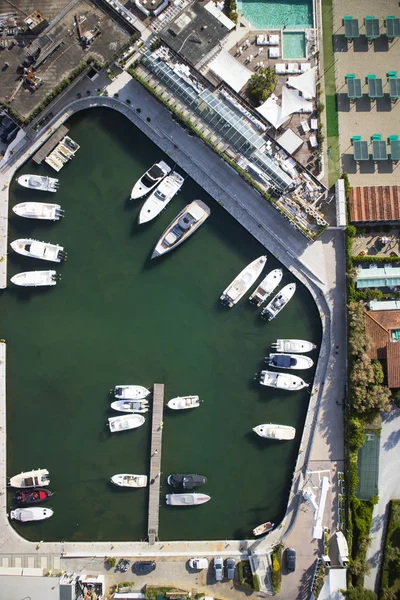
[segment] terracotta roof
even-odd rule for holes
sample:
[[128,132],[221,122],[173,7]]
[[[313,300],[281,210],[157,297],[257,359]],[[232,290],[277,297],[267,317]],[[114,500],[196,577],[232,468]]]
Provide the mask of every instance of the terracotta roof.
[[[366,333],[370,346],[368,354],[371,359],[386,359],[386,347],[389,341],[390,337],[389,331],[375,318],[376,313],[382,313],[386,311],[367,311],[366,314]],[[388,312],[395,312],[393,311],[387,311]]]
[[400,388],[400,342],[389,342],[387,345],[387,360],[388,382],[388,388]]
[[351,188],[350,197],[350,221],[354,222],[389,221],[400,220],[400,186],[371,186],[369,187],[357,187]]

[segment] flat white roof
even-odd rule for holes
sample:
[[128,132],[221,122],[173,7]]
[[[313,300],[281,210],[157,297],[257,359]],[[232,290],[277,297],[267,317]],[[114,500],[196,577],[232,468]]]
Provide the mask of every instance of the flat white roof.
[[3,575],[0,575],[0,600],[14,600],[28,598],[31,600],[59,600],[60,596],[59,585],[59,579],[56,577]]
[[234,91],[239,92],[251,77],[252,72],[233,57],[230,53],[225,50],[222,50],[215,59],[211,62],[210,67],[211,72],[230,86]]
[[290,129],[287,129],[284,134],[277,139],[277,141],[289,154],[293,154],[303,143],[303,140],[294,132]]
[[213,0],[209,0],[211,1],[205,5],[204,8],[220,21],[221,23],[231,31],[235,27],[235,23],[228,18],[215,4]]

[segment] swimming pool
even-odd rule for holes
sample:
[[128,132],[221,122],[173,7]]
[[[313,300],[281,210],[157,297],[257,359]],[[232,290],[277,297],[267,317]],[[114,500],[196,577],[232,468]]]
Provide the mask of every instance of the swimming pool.
[[311,28],[314,26],[313,19],[313,0],[238,0],[238,10],[256,27],[262,29],[283,29],[283,27],[290,28]]
[[283,36],[283,52],[282,54],[284,59],[297,59],[306,58],[306,37],[305,32],[284,32],[282,38]]

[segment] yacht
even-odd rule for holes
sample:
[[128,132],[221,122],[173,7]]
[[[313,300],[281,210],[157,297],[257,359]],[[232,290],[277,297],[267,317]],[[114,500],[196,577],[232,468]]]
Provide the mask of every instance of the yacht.
[[275,318],[279,312],[283,309],[293,296],[296,290],[296,283],[292,283],[287,285],[282,288],[262,311],[261,315],[269,320],[271,320]]
[[15,275],[9,280],[16,285],[26,287],[53,286],[56,285],[58,279],[56,271],[52,270],[45,270],[41,271],[36,271],[22,272]]
[[108,418],[108,424],[111,432],[118,432],[127,430],[137,428],[144,424],[145,419],[142,415],[136,414],[130,414],[114,417]]
[[148,400],[118,400],[111,403],[111,408],[116,411],[128,413],[145,413],[149,411],[148,404]]
[[197,407],[200,405],[199,396],[195,395],[196,396],[191,396],[177,397],[170,400],[167,404],[168,407],[174,410],[189,409]]
[[22,522],[39,521],[47,519],[51,517],[54,513],[53,509],[38,507],[30,507],[28,508],[18,508],[10,512],[10,518]]
[[290,440],[294,439],[296,432],[295,428],[290,426],[281,425],[273,424],[263,424],[255,427],[253,429],[254,432],[261,437],[269,439],[282,440]]
[[202,504],[208,502],[211,498],[209,495],[196,493],[190,493],[186,494],[166,494],[166,502],[168,505],[181,506],[193,506]]
[[190,490],[201,486],[207,483],[207,479],[205,476],[194,474],[173,474],[168,476],[167,481],[168,485],[172,487],[181,487],[187,490]]
[[259,308],[272,293],[280,283],[282,279],[283,275],[283,269],[275,269],[270,271],[267,276],[263,279],[259,285],[249,298],[249,302],[256,304]]
[[58,179],[45,176],[27,174],[21,176],[17,178],[17,182],[22,186],[28,188],[42,191],[55,192],[58,190],[58,185],[59,181]]
[[182,243],[198,229],[201,225],[209,216],[211,211],[207,205],[200,200],[195,200],[185,207],[173,220],[168,226],[159,239],[152,253],[152,259],[162,255],[174,249]]
[[312,367],[314,363],[311,358],[301,355],[296,355],[281,353],[270,353],[269,357],[265,357],[265,362],[270,366],[277,368],[289,369],[298,370],[308,369]]
[[17,215],[25,218],[47,220],[55,221],[64,216],[64,212],[58,204],[45,203],[39,202],[23,202],[25,203],[20,203],[14,206],[12,210]]
[[114,389],[114,394],[116,398],[126,400],[141,400],[146,398],[150,393],[148,389],[143,386],[137,385],[117,385]]
[[28,488],[41,487],[49,485],[50,481],[49,477],[49,471],[45,469],[37,469],[26,472],[23,472],[10,478],[9,483],[10,486],[16,488]]
[[271,531],[274,527],[274,523],[268,522],[266,522],[253,529],[253,535],[255,536],[259,536],[264,535]]
[[171,169],[168,164],[163,161],[159,161],[161,162],[155,164],[147,171],[144,174],[136,183],[133,188],[131,194],[131,200],[138,199],[144,196],[155,188],[159,182],[167,176],[171,171]]
[[285,373],[274,372],[263,370],[265,371],[261,371],[260,382],[261,385],[267,386],[290,391],[295,391],[310,386],[305,382],[299,376],[292,375]]
[[135,488],[139,488],[146,487],[148,479],[146,475],[126,474],[117,474],[111,477],[111,482],[116,485],[122,487]]
[[66,254],[61,246],[28,238],[22,239],[14,240],[11,244],[12,249],[16,252],[22,255],[43,260],[60,263],[61,261],[66,259]]
[[151,194],[144,204],[139,214],[138,223],[142,224],[150,221],[160,214],[181,188],[184,182],[184,179],[181,175],[174,171],[159,183],[156,189]]
[[30,491],[18,490],[15,495],[15,499],[16,503],[20,506],[24,506],[44,502],[54,494],[50,490],[43,488],[35,488]]
[[264,255],[256,259],[246,266],[224,291],[220,298],[223,304],[229,307],[233,307],[243,296],[255,282],[260,275],[267,261],[267,256]]
[[277,341],[272,344],[272,348],[273,348],[278,352],[294,353],[298,353],[309,352],[316,349],[316,345],[308,341],[296,339],[277,339]]

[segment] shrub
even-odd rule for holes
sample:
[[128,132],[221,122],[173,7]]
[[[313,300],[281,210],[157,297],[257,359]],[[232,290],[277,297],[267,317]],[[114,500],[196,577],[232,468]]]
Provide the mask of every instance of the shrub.
[[279,594],[281,586],[282,575],[281,572],[282,550],[282,546],[280,543],[273,551],[271,554],[272,568],[272,574],[271,578],[272,580],[272,584],[276,594]]
[[138,107],[136,110],[137,113],[140,113],[141,111],[140,107],[139,109]]
[[360,420],[354,417],[349,420],[348,425],[348,439],[349,447],[352,452],[357,452],[363,445],[365,441],[365,436],[364,427]]
[[351,225],[349,225],[346,230],[348,235],[350,238],[354,238],[357,234],[357,230],[355,226]]
[[277,76],[272,68],[264,68],[266,69],[261,69],[250,77],[248,89],[250,96],[257,101],[264,101],[271,95],[274,90],[276,83]]
[[252,579],[253,583],[253,587],[256,592],[259,592],[260,590],[260,583],[259,578],[257,574],[254,574]]
[[131,104],[131,100],[128,98],[127,100],[126,98],[126,103],[129,104]]
[[106,565],[110,568],[114,568],[116,565],[117,561],[115,557],[107,557],[105,560]]

